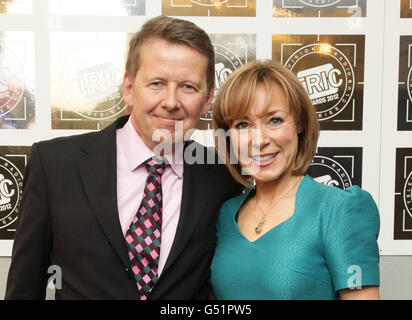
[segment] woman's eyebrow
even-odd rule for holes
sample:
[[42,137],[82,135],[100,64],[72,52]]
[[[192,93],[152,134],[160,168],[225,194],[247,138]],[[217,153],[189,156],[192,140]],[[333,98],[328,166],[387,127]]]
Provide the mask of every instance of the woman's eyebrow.
[[278,113],[279,112],[283,111],[282,110],[276,109],[274,110],[272,110],[268,112],[261,113],[259,116],[260,117],[270,117]]
[[234,118],[233,122],[237,121],[250,120],[250,118],[246,115],[243,116],[235,119]]

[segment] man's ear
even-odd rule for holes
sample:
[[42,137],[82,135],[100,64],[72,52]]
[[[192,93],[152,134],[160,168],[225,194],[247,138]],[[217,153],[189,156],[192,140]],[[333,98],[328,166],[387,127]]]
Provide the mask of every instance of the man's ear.
[[208,95],[205,102],[201,115],[204,116],[206,115],[209,110],[210,110],[211,106],[214,96],[215,91],[215,87],[213,84],[213,87],[209,90]]
[[122,85],[124,100],[127,106],[133,106],[133,85],[132,81],[127,73],[125,73],[123,79]]

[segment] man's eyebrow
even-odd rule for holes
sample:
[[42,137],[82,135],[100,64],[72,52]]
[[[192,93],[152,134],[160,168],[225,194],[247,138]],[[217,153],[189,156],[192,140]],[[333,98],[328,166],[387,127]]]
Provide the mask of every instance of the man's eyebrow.
[[[187,79],[187,80],[180,81],[181,84],[189,83],[194,86],[198,88],[201,88],[202,83],[194,80]],[[147,76],[146,82],[150,82],[155,80],[162,81],[166,81],[162,76],[152,75],[148,77]]]
[[147,81],[160,80],[164,80],[162,76],[152,75],[151,75],[147,77]]

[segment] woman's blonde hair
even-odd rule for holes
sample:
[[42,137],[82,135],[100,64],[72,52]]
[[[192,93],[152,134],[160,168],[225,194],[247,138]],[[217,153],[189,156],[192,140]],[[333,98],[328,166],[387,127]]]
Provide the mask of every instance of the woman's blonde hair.
[[[213,113],[212,122],[214,130],[223,129],[225,133],[229,130],[234,120],[244,118],[250,111],[252,102],[256,91],[256,87],[261,84],[265,86],[266,92],[266,107],[269,107],[273,91],[273,84],[277,83],[284,91],[290,111],[301,131],[298,135],[298,149],[297,154],[292,172],[295,175],[303,175],[307,170],[315,154],[319,132],[319,126],[315,110],[309,98],[305,89],[294,74],[282,65],[270,60],[265,61],[254,61],[246,64],[238,69],[229,76],[219,91],[213,106]],[[219,136],[215,136],[215,144],[221,158],[225,160],[225,163],[235,180],[248,187],[252,187],[250,176],[243,175],[239,164],[230,160],[232,144],[230,142],[230,137],[226,136],[224,150],[219,144],[223,142]]]

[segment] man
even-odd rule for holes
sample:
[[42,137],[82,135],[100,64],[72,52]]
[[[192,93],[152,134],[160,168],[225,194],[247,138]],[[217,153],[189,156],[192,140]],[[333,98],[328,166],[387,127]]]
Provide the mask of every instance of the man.
[[[131,38],[123,84],[125,102],[132,108],[130,117],[121,117],[103,131],[40,142],[33,145],[25,176],[24,192],[6,292],[6,299],[41,299],[45,297],[49,265],[60,269],[62,277],[61,289],[56,288],[56,299],[203,299],[207,298],[209,269],[215,242],[215,223],[220,206],[224,201],[240,192],[242,187],[235,183],[223,165],[206,164],[206,160],[215,159],[215,153],[193,142],[186,142],[184,151],[180,146],[182,137],[187,135],[197,124],[201,115],[209,110],[214,92],[214,52],[209,38],[205,32],[190,22],[162,16],[147,21],[139,32]],[[186,158],[193,152],[204,153],[204,164],[197,163],[189,165]],[[172,151],[158,147],[167,141],[171,141]]]

